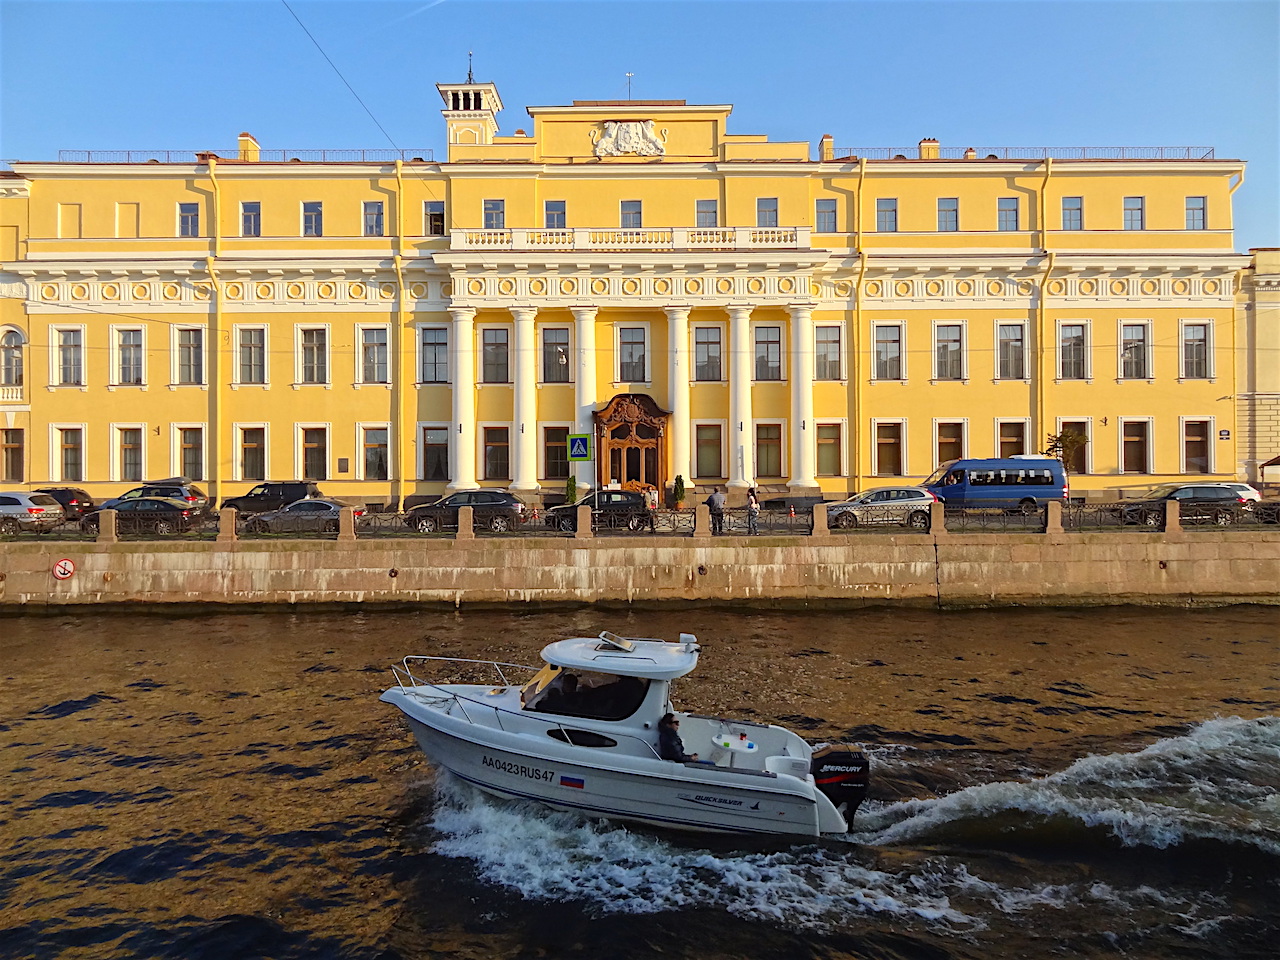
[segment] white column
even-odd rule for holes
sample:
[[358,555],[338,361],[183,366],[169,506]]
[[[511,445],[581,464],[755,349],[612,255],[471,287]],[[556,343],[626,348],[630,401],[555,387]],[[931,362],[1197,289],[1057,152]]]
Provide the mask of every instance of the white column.
[[788,306],[791,326],[791,381],[792,391],[791,414],[791,459],[789,488],[816,487],[816,428],[814,424],[813,388],[815,370],[815,346],[812,316],[813,304],[793,304]]
[[730,318],[730,416],[728,444],[730,487],[744,489],[754,486],[754,428],[752,416],[752,388],[754,372],[754,352],[751,340],[750,318],[753,308],[748,306],[731,306],[727,308]]
[[[592,445],[593,455],[598,457],[599,453],[596,449],[594,414],[596,407],[596,345],[595,327],[598,308],[593,306],[571,307],[575,322],[575,333],[577,362],[575,386],[576,420],[575,434],[593,434]],[[597,485],[594,462],[576,462],[575,475],[579,493],[584,493]]]
[[512,491],[534,491],[539,489],[537,478],[537,359],[535,321],[537,311],[536,307],[510,307],[515,322],[514,351],[515,357],[513,427],[512,443],[514,464]]
[[450,471],[452,476],[447,491],[478,489],[476,477],[477,454],[475,416],[475,377],[474,321],[477,309],[468,307],[456,307],[449,310],[453,323],[450,342],[450,375],[452,387],[452,422],[450,432]]
[[692,488],[693,483],[690,408],[689,306],[669,306],[664,309],[667,317],[669,333],[669,406],[672,412],[670,424],[670,437],[672,472],[670,480],[673,484],[676,475],[683,476],[687,488]]

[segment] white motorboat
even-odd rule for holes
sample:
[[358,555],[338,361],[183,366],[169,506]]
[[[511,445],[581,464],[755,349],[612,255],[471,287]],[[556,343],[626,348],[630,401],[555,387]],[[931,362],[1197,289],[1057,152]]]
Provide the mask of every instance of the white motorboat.
[[[696,669],[700,647],[693,635],[681,634],[678,642],[620,637],[606,631],[597,637],[560,640],[543,648],[541,668],[506,663],[411,655],[395,671],[397,683],[380,697],[403,712],[420,747],[434,764],[496,796],[537,800],[553,808],[664,827],[697,831],[815,836],[844,833],[868,787],[868,762],[858,747],[831,744],[817,750],[794,733],[780,726],[673,711],[670,700],[670,683]],[[430,665],[443,662],[494,671],[497,684],[435,683],[418,676]],[[686,753],[699,756],[698,761],[663,760],[658,751],[658,724],[667,712],[674,713]],[[532,671],[532,678],[516,684],[507,677],[516,670]]]

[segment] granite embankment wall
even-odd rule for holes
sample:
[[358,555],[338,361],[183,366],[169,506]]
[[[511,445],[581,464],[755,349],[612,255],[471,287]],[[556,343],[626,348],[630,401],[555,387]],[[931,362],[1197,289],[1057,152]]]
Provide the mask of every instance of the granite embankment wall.
[[[0,543],[0,609],[10,613],[82,605],[272,604],[544,604],[597,602],[716,601],[747,605],[845,605],[900,603],[933,606],[1247,602],[1280,603],[1280,531],[1207,530],[1190,533],[921,534],[812,537],[614,538],[370,539],[339,541],[137,542],[106,543],[41,541]],[[54,578],[53,567],[62,557],[73,561],[77,571],[65,581]]]

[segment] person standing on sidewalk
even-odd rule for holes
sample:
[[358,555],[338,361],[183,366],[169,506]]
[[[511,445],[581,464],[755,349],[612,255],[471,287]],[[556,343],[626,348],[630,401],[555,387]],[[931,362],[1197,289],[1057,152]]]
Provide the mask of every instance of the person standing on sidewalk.
[[727,501],[721,487],[716,487],[705,502],[709,508],[711,523],[711,531],[713,535],[722,534],[724,530],[724,512]]
[[760,504],[755,488],[750,488],[747,495],[747,531],[748,535],[758,535],[758,522],[760,511]]

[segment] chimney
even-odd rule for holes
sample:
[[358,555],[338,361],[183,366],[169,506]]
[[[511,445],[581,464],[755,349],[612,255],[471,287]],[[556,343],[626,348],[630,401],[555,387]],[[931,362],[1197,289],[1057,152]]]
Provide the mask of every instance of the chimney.
[[240,132],[238,139],[238,159],[243,162],[257,162],[260,158],[260,147],[257,140],[248,132]]
[[977,155],[976,154],[976,150],[971,147],[965,150],[964,155],[964,159],[975,159]]
[[823,134],[820,140],[820,147],[819,151],[820,157],[820,161],[830,161],[834,159],[834,148],[832,135],[828,134]]
[[933,160],[940,159],[940,149],[938,140],[931,138],[926,138],[919,141],[919,159],[926,160]]

